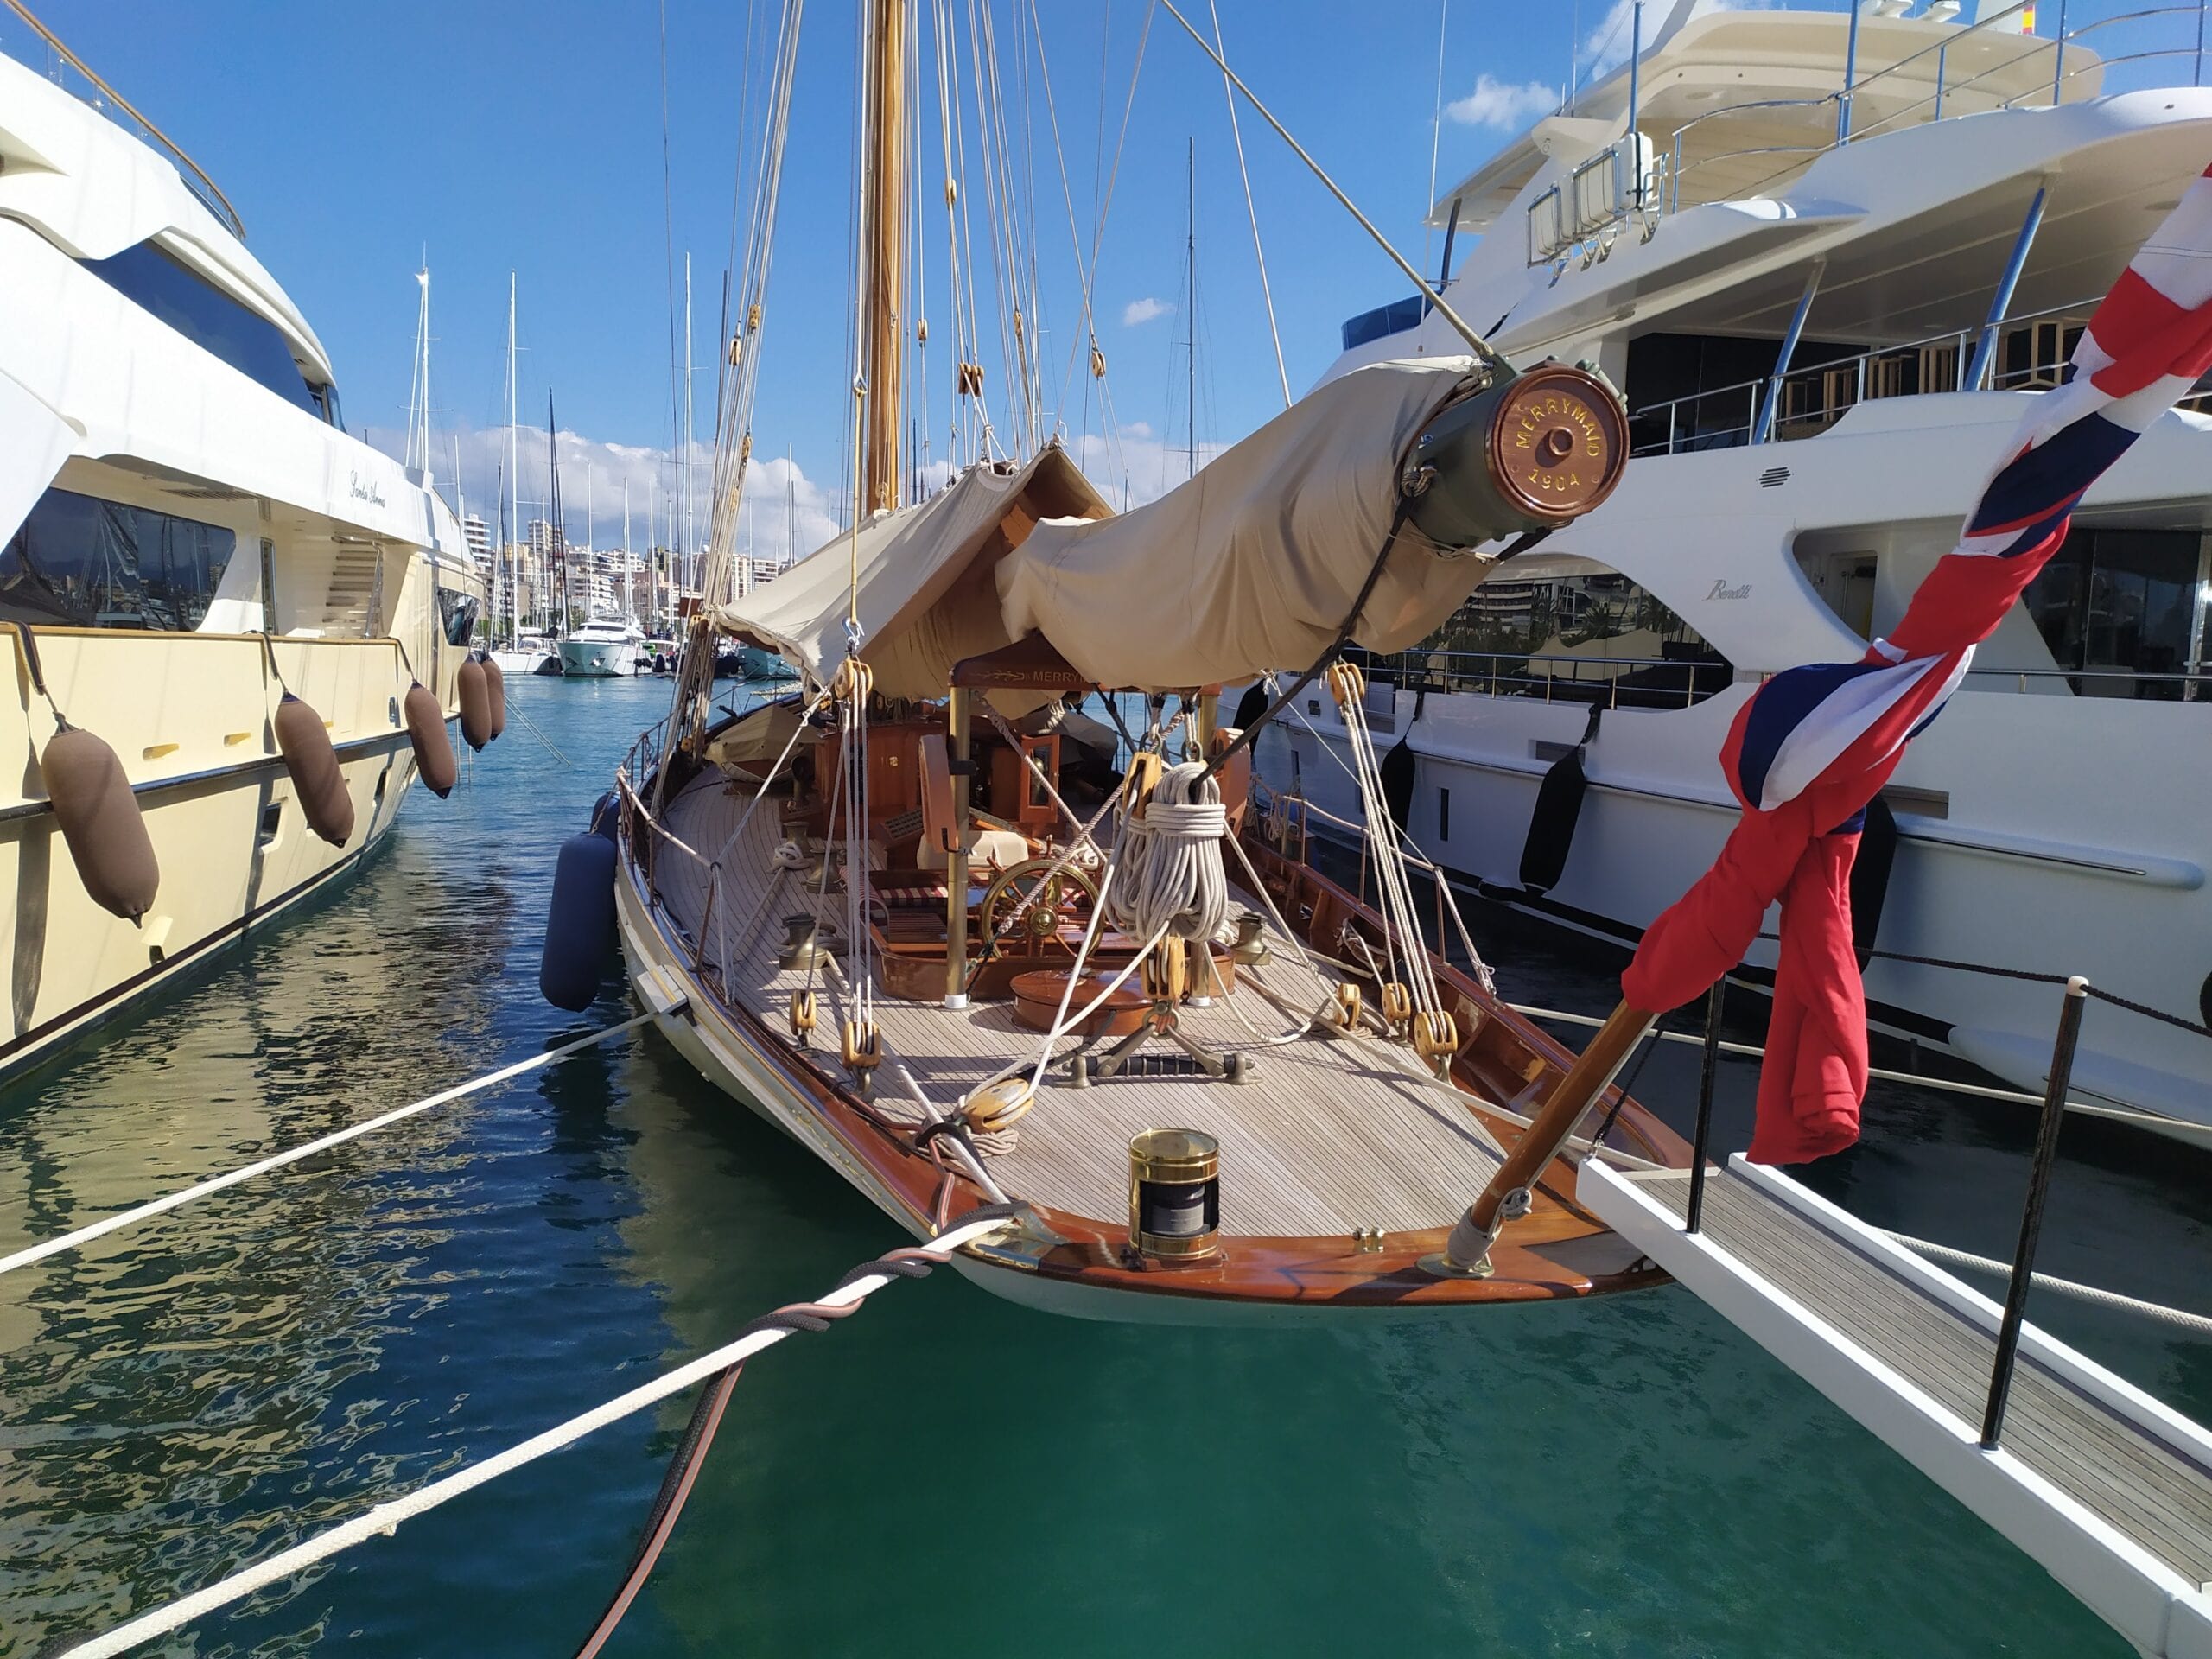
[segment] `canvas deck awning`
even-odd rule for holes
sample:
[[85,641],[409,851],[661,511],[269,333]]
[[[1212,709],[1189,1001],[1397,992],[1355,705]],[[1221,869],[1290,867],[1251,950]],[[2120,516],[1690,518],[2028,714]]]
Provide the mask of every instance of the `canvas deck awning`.
[[[1304,669],[1334,639],[1386,540],[1398,502],[1399,467],[1424,427],[1469,385],[1470,359],[1449,358],[1370,365],[1323,385],[1160,499],[1116,518],[1065,451],[1051,446],[1021,467],[973,467],[928,502],[877,518],[830,543],[756,593],[714,613],[718,626],[779,653],[817,683],[827,683],[846,651],[848,608],[855,608],[878,693],[893,698],[943,696],[956,664],[985,659],[1035,635],[1071,668],[1070,683],[1156,690],[1242,682],[1274,669]],[[1435,546],[1407,525],[1353,631],[1356,642],[1382,652],[1410,647],[1441,625],[1491,569],[1490,555]],[[1009,715],[1036,704],[1039,689],[1004,680],[992,698]]]
[[929,501],[869,520],[854,535],[841,535],[756,592],[715,612],[716,625],[780,654],[815,683],[827,683],[846,652],[846,621],[856,591],[862,654],[874,670],[877,692],[890,697],[942,697],[954,664],[1008,645],[1015,637],[1003,631],[993,575],[996,563],[1044,518],[1084,520],[1110,511],[1065,452],[1055,445],[1014,470],[988,464],[973,467]]
[[[1045,521],[997,568],[997,588],[1007,633],[1042,632],[1088,678],[1101,684],[1157,690],[1241,682],[1271,670],[1304,670],[1333,641],[1385,542],[1397,504],[1399,467],[1425,426],[1467,385],[1472,364],[1463,357],[1371,365],[1324,385],[1159,499],[1110,519]],[[1408,524],[1354,630],[1356,642],[1382,652],[1410,647],[1441,625],[1490,569],[1488,556],[1436,547]]]

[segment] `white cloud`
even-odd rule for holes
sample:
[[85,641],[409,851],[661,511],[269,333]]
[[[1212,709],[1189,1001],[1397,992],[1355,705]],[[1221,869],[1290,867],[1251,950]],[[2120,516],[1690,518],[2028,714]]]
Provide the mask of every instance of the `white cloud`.
[[[682,518],[681,492],[673,450],[594,440],[564,428],[556,435],[563,522],[571,543],[614,549],[623,545],[624,491],[627,485],[632,549],[675,545],[670,518]],[[757,452],[748,470],[739,520],[738,546],[761,558],[782,558],[788,550],[802,558],[837,535],[839,503],[791,460]],[[458,458],[461,505],[487,520],[497,537],[502,501],[509,493],[503,474],[509,455],[509,430],[503,426],[440,431],[433,438],[435,482],[450,504],[457,498],[451,473]],[[514,435],[521,524],[508,525],[509,538],[519,541],[529,521],[549,516],[546,432],[524,427]],[[708,536],[713,453],[702,442],[691,448],[691,546],[703,547]],[[397,458],[404,452],[404,429],[378,427],[359,433],[365,441]]]
[[1517,84],[1502,83],[1486,73],[1478,74],[1473,92],[1446,105],[1446,113],[1452,121],[1467,125],[1515,129],[1553,111],[1559,100],[1556,90],[1537,81]]
[[[1128,423],[1112,434],[1090,433],[1070,442],[1070,453],[1104,498],[1119,512],[1152,501],[1184,482],[1190,475],[1190,455],[1185,442],[1166,443],[1154,435],[1147,423]],[[1214,441],[1200,441],[1197,446],[1197,465],[1203,469],[1229,445]]]
[[1139,326],[1172,314],[1175,307],[1151,296],[1130,302],[1124,308],[1122,319],[1122,326],[1126,327]]

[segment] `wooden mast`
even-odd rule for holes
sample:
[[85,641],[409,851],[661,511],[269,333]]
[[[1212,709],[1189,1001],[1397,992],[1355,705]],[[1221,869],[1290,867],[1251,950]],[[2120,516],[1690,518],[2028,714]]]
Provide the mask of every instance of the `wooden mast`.
[[899,429],[903,400],[901,317],[907,195],[906,169],[906,88],[909,0],[871,0],[871,41],[867,79],[868,139],[863,188],[867,228],[864,372],[867,386],[860,512],[863,514],[901,505]]

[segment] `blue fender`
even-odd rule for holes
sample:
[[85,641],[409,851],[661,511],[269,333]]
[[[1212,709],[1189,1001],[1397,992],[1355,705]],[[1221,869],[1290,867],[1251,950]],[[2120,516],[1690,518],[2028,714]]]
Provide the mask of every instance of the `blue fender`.
[[559,850],[541,957],[539,984],[542,995],[552,1006],[572,1012],[582,1012],[596,999],[613,954],[615,941],[614,882],[618,852],[613,839],[589,831],[568,837]]

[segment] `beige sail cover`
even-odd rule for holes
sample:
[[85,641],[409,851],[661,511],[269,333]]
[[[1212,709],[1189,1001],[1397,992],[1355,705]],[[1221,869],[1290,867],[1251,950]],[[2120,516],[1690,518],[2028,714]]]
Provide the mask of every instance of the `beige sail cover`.
[[[996,567],[1003,627],[1009,638],[1039,630],[1072,665],[1100,684],[1160,689],[1237,682],[1273,669],[1303,669],[1328,647],[1351,607],[1390,528],[1401,461],[1431,416],[1464,385],[1473,365],[1465,357],[1364,366],[1321,387],[1205,467],[1196,477],[1151,504],[1103,522],[1059,518],[1041,524]],[[1357,643],[1381,652],[1408,648],[1441,626],[1489,570],[1491,556],[1437,548],[1408,524],[1352,635]]]
[[875,517],[853,535],[841,535],[751,594],[713,613],[720,628],[777,652],[818,684],[827,682],[845,654],[848,609],[856,588],[862,656],[873,669],[876,691],[887,697],[942,698],[955,662],[1009,645],[1014,638],[1002,632],[993,573],[997,562],[1043,518],[1083,520],[1110,511],[1064,450],[1053,445],[1016,470],[978,464],[925,503]]

